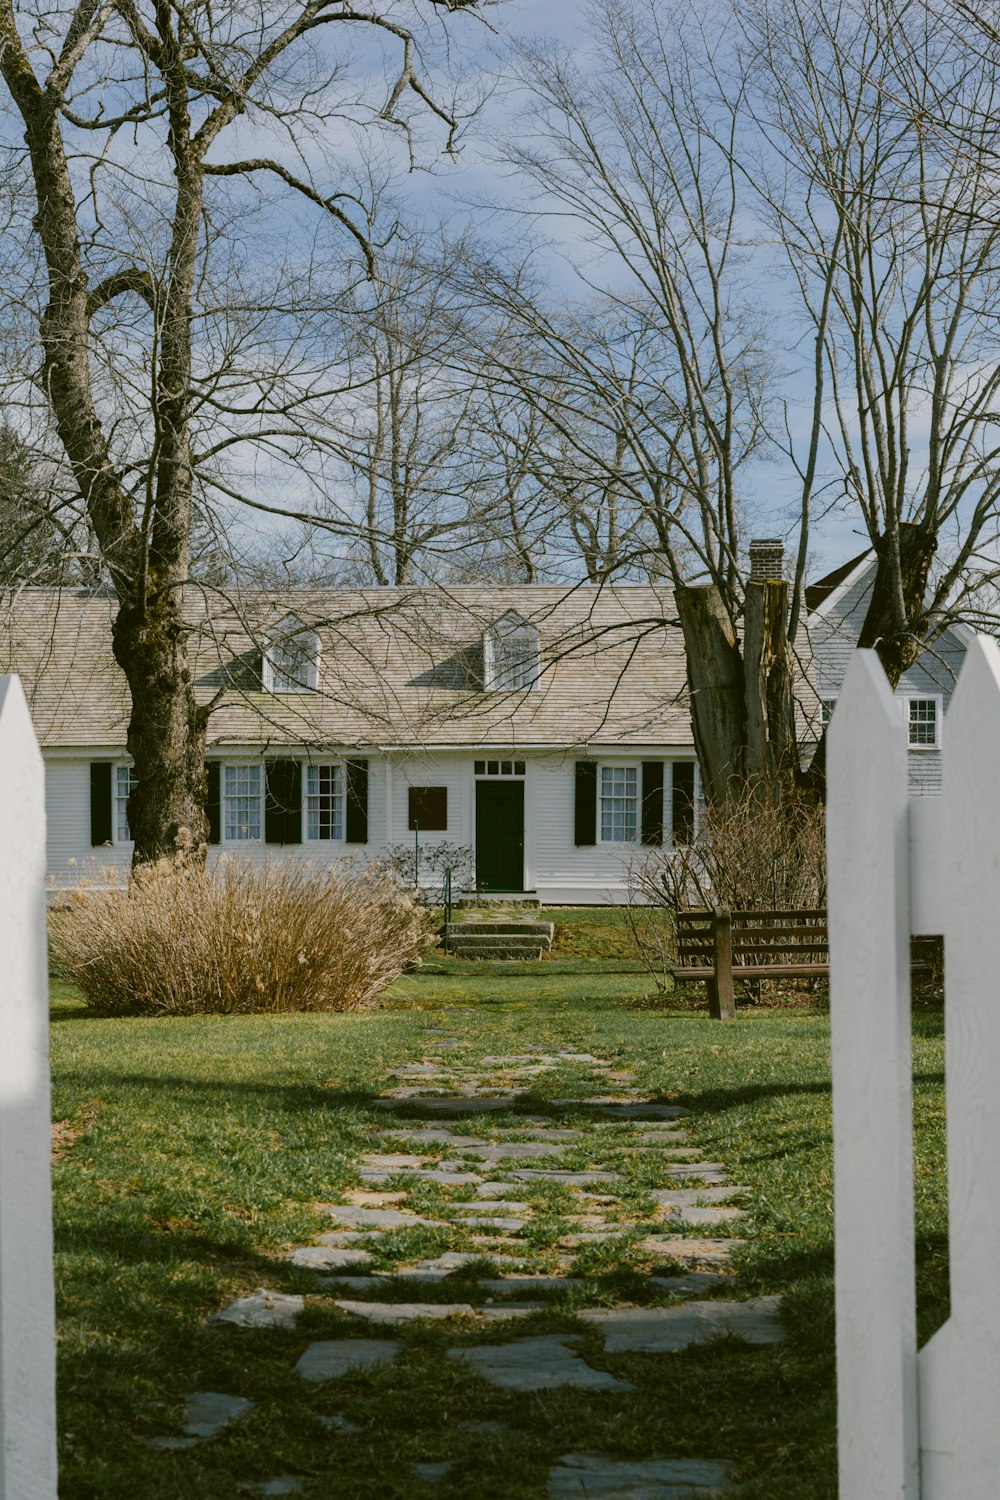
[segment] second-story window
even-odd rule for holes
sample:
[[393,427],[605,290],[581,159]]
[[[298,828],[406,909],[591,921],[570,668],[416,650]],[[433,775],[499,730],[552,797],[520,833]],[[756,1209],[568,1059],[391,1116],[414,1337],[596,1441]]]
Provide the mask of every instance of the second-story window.
[[935,698],[909,698],[907,704],[908,744],[910,748],[924,749],[937,748],[939,744],[939,700]]
[[291,620],[284,623],[267,643],[263,655],[263,687],[273,693],[299,693],[314,692],[318,689],[319,639],[315,631],[303,629],[296,621]]
[[487,691],[529,691],[537,688],[539,671],[539,637],[536,628],[515,615],[509,614],[504,616],[487,630],[484,636],[484,686]]

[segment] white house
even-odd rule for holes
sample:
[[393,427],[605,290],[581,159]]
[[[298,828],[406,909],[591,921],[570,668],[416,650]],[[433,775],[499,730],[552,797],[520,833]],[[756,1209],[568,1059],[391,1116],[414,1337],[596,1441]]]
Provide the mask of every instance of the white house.
[[[347,857],[378,858],[391,845],[448,843],[473,849],[477,888],[486,894],[535,895],[546,903],[598,903],[623,896],[626,866],[641,847],[691,839],[698,796],[682,644],[669,589],[631,586],[333,590],[241,595],[238,606],[192,589],[188,602],[196,696],[210,707],[207,754],[212,852],[328,863]],[[83,590],[24,589],[12,598],[0,623],[0,669],[20,672],[46,761],[50,875],[59,885],[127,870],[131,856],[127,801],[132,772],[126,751],[128,687],[111,654],[112,598]]]
[[[907,729],[909,749],[909,781],[911,796],[939,794],[941,790],[941,748],[944,717],[973,631],[960,624],[949,626],[938,640],[902,677],[894,694]],[[814,685],[820,701],[824,723],[828,720],[844,678],[851,652],[855,649],[867,610],[876,571],[876,557],[870,549],[806,588],[805,596]]]

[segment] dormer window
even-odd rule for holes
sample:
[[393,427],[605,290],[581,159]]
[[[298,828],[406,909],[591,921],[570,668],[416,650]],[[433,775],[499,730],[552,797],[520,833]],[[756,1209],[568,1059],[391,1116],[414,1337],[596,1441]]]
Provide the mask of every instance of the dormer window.
[[289,620],[282,623],[267,643],[263,654],[262,673],[263,686],[265,690],[276,694],[314,692],[318,690],[319,638],[316,632],[305,628],[297,620]]
[[511,612],[488,628],[484,635],[484,688],[488,691],[524,691],[536,689],[538,685],[539,661],[539,636],[536,628]]

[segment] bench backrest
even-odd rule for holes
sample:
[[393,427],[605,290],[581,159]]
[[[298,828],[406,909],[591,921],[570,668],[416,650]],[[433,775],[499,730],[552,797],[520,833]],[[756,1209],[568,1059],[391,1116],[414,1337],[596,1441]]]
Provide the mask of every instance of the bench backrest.
[[[827,914],[824,908],[778,911],[734,911],[730,914],[732,959],[734,965],[803,962],[824,966],[828,958]],[[681,967],[712,964],[714,955],[713,928],[716,913],[707,909],[697,909],[677,913],[678,962]]]

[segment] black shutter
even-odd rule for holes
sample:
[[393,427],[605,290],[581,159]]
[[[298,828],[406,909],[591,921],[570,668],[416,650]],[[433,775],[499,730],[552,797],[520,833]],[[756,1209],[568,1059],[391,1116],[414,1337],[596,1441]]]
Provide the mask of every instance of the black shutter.
[[301,764],[295,759],[275,759],[265,763],[265,842],[269,844],[297,844],[302,842],[302,789]]
[[654,846],[662,845],[663,839],[663,761],[642,762],[641,841],[643,845]]
[[588,846],[595,845],[597,841],[597,761],[577,761],[575,765],[575,807],[574,830],[575,842],[577,846]]
[[675,847],[690,845],[694,838],[694,779],[695,763],[691,761],[674,761],[672,771],[672,841]]
[[95,847],[113,843],[113,766],[111,762],[96,762],[90,764],[90,806],[91,844]]
[[351,844],[367,844],[368,837],[368,759],[361,760],[347,760],[346,765],[346,801],[345,842]]
[[221,843],[221,764],[217,761],[206,762],[207,788],[205,811],[209,826],[208,843],[217,845]]

